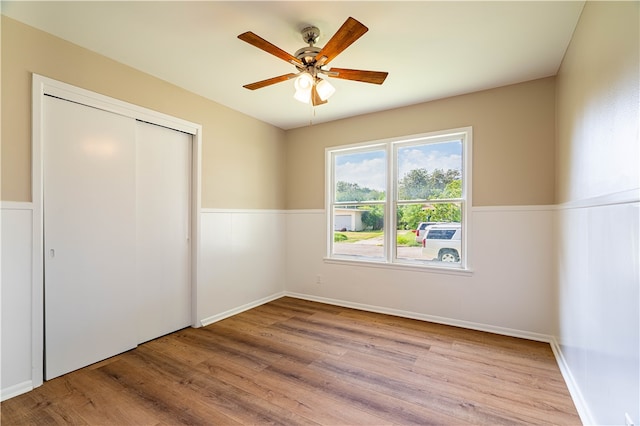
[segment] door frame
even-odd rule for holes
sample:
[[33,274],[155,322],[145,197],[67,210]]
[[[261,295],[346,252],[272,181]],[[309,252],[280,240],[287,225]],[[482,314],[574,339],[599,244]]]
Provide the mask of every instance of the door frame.
[[51,96],[165,127],[192,135],[191,202],[191,326],[200,327],[197,299],[199,279],[198,264],[200,249],[201,173],[202,125],[176,118],[169,115],[135,105],[33,73],[32,78],[32,201],[33,205],[32,286],[32,386],[37,387],[43,383],[44,361],[44,254],[43,173],[44,161],[43,154],[44,140],[43,129],[44,107],[44,96]]

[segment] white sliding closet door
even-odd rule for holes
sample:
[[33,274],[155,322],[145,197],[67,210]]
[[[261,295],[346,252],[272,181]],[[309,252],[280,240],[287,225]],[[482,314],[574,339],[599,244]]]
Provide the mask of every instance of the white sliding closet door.
[[190,251],[190,215],[191,135],[139,121],[137,129],[137,287],[139,304],[138,341],[143,342],[191,325]]
[[46,96],[44,100],[43,134],[44,210],[45,318],[45,377],[49,379],[133,348],[138,343],[136,301],[132,296],[136,275],[136,158],[135,153],[136,121],[113,113]]

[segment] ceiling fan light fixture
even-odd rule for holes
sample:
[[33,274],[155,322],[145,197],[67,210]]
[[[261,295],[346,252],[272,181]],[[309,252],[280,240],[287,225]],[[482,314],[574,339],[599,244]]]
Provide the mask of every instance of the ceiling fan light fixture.
[[314,79],[313,78],[309,73],[305,72],[303,72],[295,79],[294,86],[297,91],[304,90],[302,91],[306,90],[310,91],[314,83]]
[[269,86],[290,79],[294,79],[295,94],[294,98],[303,103],[311,103],[314,107],[327,103],[327,99],[335,92],[335,88],[323,78],[319,78],[320,73],[326,77],[330,77],[381,85],[387,76],[387,72],[374,71],[340,68],[327,68],[330,61],[352,44],[368,31],[368,28],[350,16],[322,48],[315,47],[319,34],[318,28],[312,26],[304,28],[301,33],[304,41],[309,45],[300,49],[292,55],[250,31],[238,35],[239,39],[295,66],[298,72],[297,74],[290,73],[249,84],[242,86],[247,89],[253,90]]
[[316,88],[318,95],[322,101],[326,101],[328,98],[334,94],[336,89],[325,79],[317,79],[319,80],[316,85]]
[[312,90],[314,83],[314,79],[312,75],[307,72],[303,72],[295,79],[294,84],[296,91],[294,95],[294,98],[299,101],[305,103],[310,103],[312,94]]
[[307,89],[297,89],[295,93],[294,94],[294,98],[299,101],[303,103],[309,103],[311,99],[311,88]]

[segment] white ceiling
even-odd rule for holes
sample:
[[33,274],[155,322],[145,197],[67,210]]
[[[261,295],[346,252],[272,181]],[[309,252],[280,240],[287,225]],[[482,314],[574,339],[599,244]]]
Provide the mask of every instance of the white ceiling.
[[[582,9],[584,1],[485,2],[385,1],[256,2],[234,1],[139,1],[10,2],[2,0],[2,14],[50,33],[280,128],[289,129],[432,100],[549,76],[556,74]],[[293,99],[293,81],[287,81],[254,91],[245,90],[242,85],[296,71],[293,66],[238,39],[237,35],[250,30],[291,54],[304,45],[298,30],[311,24],[320,28],[321,37],[317,44],[321,48],[350,15],[370,28],[368,32],[331,62],[330,66],[390,72],[383,86],[331,78],[337,91],[327,104],[312,108]]]

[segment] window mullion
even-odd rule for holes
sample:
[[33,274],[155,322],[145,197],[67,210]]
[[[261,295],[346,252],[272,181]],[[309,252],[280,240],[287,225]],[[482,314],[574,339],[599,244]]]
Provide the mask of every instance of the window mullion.
[[442,198],[438,199],[423,199],[401,200],[395,200],[396,203],[400,205],[404,205],[420,203],[428,204],[438,204],[457,203],[461,203],[465,200],[462,198],[455,198],[447,199]]
[[397,252],[396,247],[397,214],[396,213],[397,206],[396,202],[397,198],[396,190],[397,184],[396,161],[396,146],[391,144],[387,147],[389,160],[387,164],[387,181],[388,183],[387,188],[388,198],[387,215],[388,219],[387,223],[389,224],[387,234],[387,261],[391,263],[395,262]]
[[334,202],[331,204],[335,207],[342,206],[355,206],[378,205],[382,205],[386,204],[386,201],[342,201],[338,202]]

